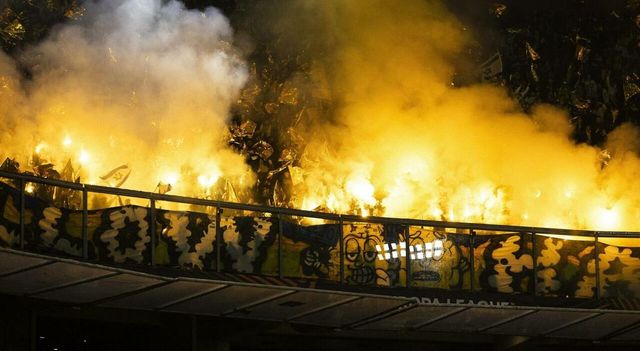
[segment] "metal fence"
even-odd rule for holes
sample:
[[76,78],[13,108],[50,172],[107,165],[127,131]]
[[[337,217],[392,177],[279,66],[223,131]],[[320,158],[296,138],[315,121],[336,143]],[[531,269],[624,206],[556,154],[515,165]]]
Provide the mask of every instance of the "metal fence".
[[[26,184],[30,182],[82,192],[81,224],[82,252],[79,258],[90,259],[90,244],[88,199],[91,194],[113,195],[148,200],[149,244],[148,265],[159,265],[157,249],[164,234],[158,232],[158,213],[164,214],[168,211],[157,208],[159,201],[208,208],[215,228],[214,253],[215,259],[208,268],[218,272],[256,273],[280,277],[313,278],[332,280],[339,284],[417,288],[442,288],[452,290],[501,292],[505,293],[594,298],[607,297],[640,297],[640,232],[610,232],[451,222],[402,218],[366,217],[218,201],[68,182],[0,171],[0,178],[12,179],[18,191],[19,230],[17,247],[26,250],[25,222]],[[225,211],[260,213],[275,226],[271,252],[273,269],[242,270],[224,262],[229,243],[221,224]],[[334,275],[321,272],[299,273],[300,269],[289,262],[298,262],[301,266],[307,255],[312,259],[322,253],[323,248],[311,245],[316,250],[309,254],[308,247],[299,243],[306,227],[290,224],[301,218],[310,218],[332,223],[339,239],[331,249]],[[618,245],[611,241],[622,239],[637,241],[639,245]],[[321,231],[329,228],[329,224],[314,229]],[[293,237],[295,231],[302,231],[300,235]]]

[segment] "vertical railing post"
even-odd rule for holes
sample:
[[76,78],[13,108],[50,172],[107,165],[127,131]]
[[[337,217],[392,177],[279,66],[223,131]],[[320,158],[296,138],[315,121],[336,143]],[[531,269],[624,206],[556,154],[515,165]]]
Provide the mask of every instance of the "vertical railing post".
[[278,228],[277,238],[278,260],[278,276],[281,280],[284,276],[284,266],[283,247],[282,243],[283,235],[283,218],[282,214],[278,213],[277,212]]
[[594,295],[595,299],[599,299],[600,298],[601,282],[600,278],[599,255],[598,251],[599,237],[599,232],[595,232],[594,235],[595,236],[594,241],[594,263],[596,286],[595,294]]
[[156,262],[155,256],[156,256],[157,239],[156,212],[156,201],[154,198],[150,198],[150,211],[149,218],[150,216],[149,224],[150,228],[149,232],[151,237],[150,262],[151,266],[155,266]]
[[406,261],[405,259],[406,265],[406,287],[409,288],[411,287],[412,277],[412,265],[410,245],[410,226],[405,226],[404,231],[405,249]]
[[20,249],[24,250],[25,244],[25,188],[25,183],[23,179],[20,179],[19,182],[20,191],[19,200],[19,213],[20,219],[19,217],[20,233]]
[[82,225],[81,232],[82,230],[83,250],[83,258],[88,260],[88,193],[86,188],[83,184],[82,191]]
[[221,256],[222,250],[222,238],[221,227],[220,223],[222,210],[219,206],[216,206],[215,211],[216,215],[215,219],[216,251],[216,272],[221,272],[222,264]]
[[533,284],[533,291],[532,293],[534,297],[537,296],[537,271],[538,267],[537,262],[536,237],[536,233],[532,231],[532,248],[533,276],[533,280],[532,278]]
[[339,215],[339,253],[340,251],[339,258],[339,283],[340,285],[344,284],[345,269],[344,256],[345,258],[344,245],[344,227],[343,229],[344,224],[343,219],[341,215]]
[[470,252],[469,250],[470,258],[470,289],[472,293],[475,289],[475,253],[474,249],[475,243],[475,230],[471,229],[469,231],[471,237],[470,238]]

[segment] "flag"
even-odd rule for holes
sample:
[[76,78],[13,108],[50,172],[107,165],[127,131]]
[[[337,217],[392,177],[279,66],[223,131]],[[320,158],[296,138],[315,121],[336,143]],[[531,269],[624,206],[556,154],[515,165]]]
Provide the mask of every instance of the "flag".
[[480,68],[483,81],[484,80],[490,80],[496,76],[502,73],[503,69],[502,59],[500,53],[496,53],[490,58],[482,64]]
[[126,164],[120,166],[115,168],[106,174],[99,178],[104,181],[108,186],[118,188],[123,185],[128,178],[131,172],[131,168]]
[[156,189],[157,193],[161,195],[168,193],[171,189],[172,189],[171,184],[161,182],[157,185]]

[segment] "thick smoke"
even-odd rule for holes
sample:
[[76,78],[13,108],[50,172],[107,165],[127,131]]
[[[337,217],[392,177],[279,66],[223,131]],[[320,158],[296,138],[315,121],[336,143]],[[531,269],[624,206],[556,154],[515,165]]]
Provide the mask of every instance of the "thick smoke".
[[[625,125],[612,133],[606,146],[610,156],[600,148],[577,144],[570,139],[572,128],[564,111],[542,104],[526,115],[504,89],[486,84],[456,86],[451,82],[471,35],[438,1],[422,0],[394,2],[380,0],[342,1],[311,0],[257,4],[244,20],[275,35],[285,57],[301,52],[309,61],[309,69],[286,82],[323,107],[301,121],[274,113],[275,125],[293,125],[305,141],[295,168],[290,166],[293,205],[307,209],[324,207],[333,211],[457,221],[520,224],[555,227],[640,230],[638,130]],[[12,59],[0,54],[1,157],[16,157],[21,164],[29,164],[35,156],[62,166],[68,158],[90,183],[109,183],[108,171],[125,163],[133,170],[124,187],[152,190],[160,180],[174,184],[174,193],[209,195],[204,189],[222,176],[240,187],[253,184],[243,158],[226,148],[223,138],[228,111],[249,75],[233,46],[233,34],[228,22],[215,8],[200,12],[186,11],[179,2],[155,0],[88,1],[85,17],[55,29],[49,38]],[[260,40],[260,32],[247,34]]]
[[452,79],[455,69],[451,63],[458,61],[469,38],[468,31],[436,1],[405,1],[400,4],[384,1],[317,1],[293,8],[297,18],[307,18],[313,31],[298,30],[300,42],[315,40],[332,44],[331,52],[318,52],[313,64],[328,72],[331,91],[339,106],[332,122],[319,122],[306,130],[307,146],[301,164],[306,180],[297,189],[307,195],[299,199],[299,205],[308,209],[323,206],[341,212],[353,210],[396,216],[456,221],[520,224],[555,227],[640,230],[637,210],[640,206],[636,180],[639,169],[636,155],[623,145],[636,131],[627,126],[611,135],[612,160],[608,160],[599,148],[575,144],[570,137],[572,128],[564,112],[549,105],[538,106],[527,116],[502,88],[481,84],[462,87],[453,86]]
[[2,135],[0,156],[16,158],[23,166],[32,162],[32,151],[36,157],[54,163],[60,170],[69,159],[84,181],[110,184],[109,171],[127,163],[131,173],[124,187],[152,191],[160,180],[173,185],[173,193],[199,194],[201,186],[214,184],[221,176],[249,186],[252,181],[241,157],[228,150],[223,139],[230,105],[235,100],[247,77],[245,66],[233,47],[233,32],[226,18],[217,9],[209,8],[203,12],[186,10],[178,1],[146,0],[118,0],[110,1],[86,2],[86,12],[84,18],[58,26],[43,42],[26,49],[13,60],[0,53],[0,74],[3,78],[0,105]]

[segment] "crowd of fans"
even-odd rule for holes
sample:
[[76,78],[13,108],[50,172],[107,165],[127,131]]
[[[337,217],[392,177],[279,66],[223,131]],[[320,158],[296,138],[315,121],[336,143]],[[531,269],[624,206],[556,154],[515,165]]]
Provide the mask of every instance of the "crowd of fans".
[[[462,0],[448,4],[460,20],[477,37],[469,49],[481,72],[460,84],[473,83],[482,80],[506,87],[525,111],[539,103],[549,103],[567,110],[575,128],[574,141],[597,145],[603,144],[609,132],[624,122],[640,123],[640,0],[596,0],[538,1],[504,0],[497,2],[490,0]],[[245,157],[258,176],[255,196],[257,201],[280,206],[287,206],[290,185],[305,143],[296,132],[296,125],[319,114],[331,114],[331,102],[316,96],[310,97],[304,89],[310,82],[308,71],[313,57],[304,56],[304,42],[296,53],[281,36],[268,33],[251,18],[253,10],[261,6],[277,6],[263,3],[247,5],[247,0],[183,0],[188,7],[218,6],[228,17],[239,34],[251,37],[255,44],[247,56],[251,76],[232,115],[229,125],[229,144]],[[0,44],[6,53],[14,56],[24,46],[38,41],[47,34],[53,24],[81,17],[83,13],[82,0],[8,0],[0,12]],[[28,80],[30,67],[20,67]]]
[[497,84],[505,85],[525,110],[537,103],[550,103],[561,107],[570,113],[575,129],[575,141],[601,145],[608,133],[623,122],[639,123],[640,119],[640,1],[613,2],[605,6],[600,2],[576,1],[559,2],[559,4],[520,9],[517,4],[493,4],[491,14],[495,33],[493,46],[500,55],[503,64],[501,72],[490,78]]

